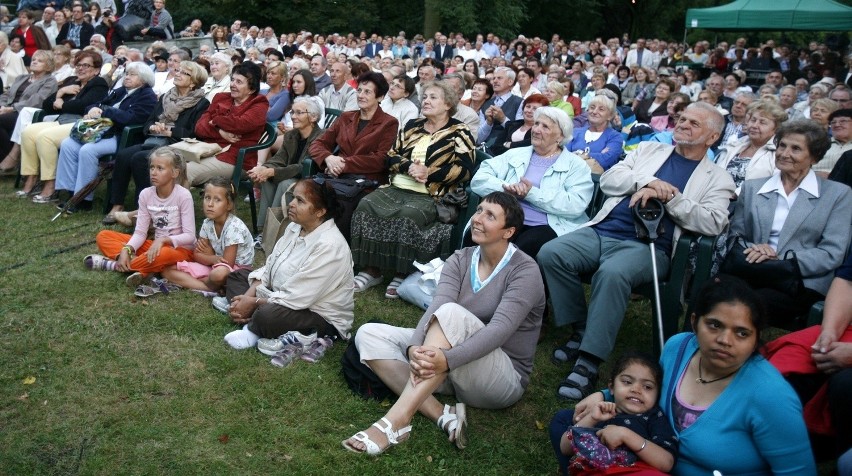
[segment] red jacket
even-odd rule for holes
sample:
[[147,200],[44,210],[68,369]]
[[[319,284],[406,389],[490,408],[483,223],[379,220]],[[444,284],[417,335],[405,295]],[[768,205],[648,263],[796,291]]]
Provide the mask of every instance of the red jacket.
[[[235,165],[238,152],[240,148],[257,144],[265,129],[266,116],[269,106],[267,98],[263,95],[257,94],[251,97],[239,106],[235,106],[230,93],[224,92],[214,96],[212,103],[196,124],[195,131],[198,139],[207,142],[214,142],[223,148],[230,146],[227,150],[216,155],[217,159],[228,164]],[[250,152],[246,154],[242,169],[248,170],[256,166],[257,160],[257,152]],[[234,143],[227,142],[219,133],[219,129],[241,136],[240,140]]]
[[[372,118],[359,134],[358,127],[360,116],[360,111],[354,111],[344,112],[336,122],[311,144],[309,151],[312,158],[318,165],[320,169],[324,170],[324,161],[330,155],[339,155],[347,160],[343,172],[349,174],[359,174],[382,183],[387,183],[388,175],[388,169],[386,163],[387,154],[394,142],[398,128],[398,120],[378,108]],[[334,151],[339,145],[339,151]]]

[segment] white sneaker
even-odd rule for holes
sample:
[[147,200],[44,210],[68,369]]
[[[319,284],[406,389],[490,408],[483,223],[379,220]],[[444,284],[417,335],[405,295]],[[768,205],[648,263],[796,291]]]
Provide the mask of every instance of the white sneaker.
[[258,351],[266,355],[273,356],[289,345],[297,343],[297,342],[306,348],[317,339],[317,333],[315,332],[309,335],[305,335],[296,331],[290,331],[274,339],[269,339],[263,338],[258,340],[257,345]]
[[225,296],[217,296],[212,299],[212,304],[215,309],[227,315],[229,311],[230,304]]

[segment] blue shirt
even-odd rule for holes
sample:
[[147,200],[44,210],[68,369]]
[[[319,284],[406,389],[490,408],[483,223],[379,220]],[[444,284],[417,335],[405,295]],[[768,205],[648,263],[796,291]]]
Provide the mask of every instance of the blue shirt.
[[[600,235],[617,239],[638,241],[632,212],[629,206],[629,199],[624,199],[617,204],[607,217],[593,227]],[[666,160],[653,176],[672,185],[681,191],[685,188],[686,184],[700,161],[690,160],[673,151],[668,160]],[[657,239],[655,243],[657,249],[667,255],[671,255],[673,236],[676,224],[670,219],[667,213],[661,223],[664,231]]]

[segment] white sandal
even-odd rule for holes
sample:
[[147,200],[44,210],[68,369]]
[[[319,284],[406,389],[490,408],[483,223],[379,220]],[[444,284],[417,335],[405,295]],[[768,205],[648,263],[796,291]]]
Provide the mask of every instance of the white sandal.
[[375,442],[370,439],[366,432],[362,431],[355,434],[351,438],[363,443],[366,447],[365,451],[359,450],[347,444],[348,439],[341,442],[343,447],[349,451],[357,453],[365,453],[372,456],[378,456],[391,447],[396,445],[406,440],[408,438],[400,439],[400,438],[410,433],[412,427],[409,425],[397,431],[393,431],[392,424],[385,416],[379,420],[386,425],[383,429],[379,424],[379,422],[375,422],[372,426],[378,429],[384,433],[388,441],[388,445],[384,448],[380,448]]
[[458,402],[455,407],[456,413],[450,413],[451,406],[445,404],[442,415],[437,419],[437,426],[444,431],[448,433],[450,439],[458,449],[464,449],[467,445],[467,437],[466,432],[467,428],[466,411],[465,403]]
[[363,271],[358,273],[354,278],[354,292],[359,293],[364,291],[372,287],[381,283],[383,279],[383,276],[374,277],[365,271]]

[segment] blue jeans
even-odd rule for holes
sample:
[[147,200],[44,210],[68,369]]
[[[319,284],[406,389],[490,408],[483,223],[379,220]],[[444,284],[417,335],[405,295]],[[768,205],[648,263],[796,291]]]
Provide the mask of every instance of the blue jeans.
[[[84,145],[69,137],[63,140],[60,147],[60,153],[58,161],[55,186],[56,190],[69,190],[76,193],[98,176],[98,162],[100,157],[115,153],[118,145],[117,137],[106,138],[94,143]],[[94,196],[94,190],[84,198],[90,202]]]
[[573,424],[574,409],[566,409],[558,411],[551,421],[549,428],[550,438],[562,475],[569,475],[567,467],[570,461],[570,457],[563,454],[560,448],[560,443],[562,436]]

